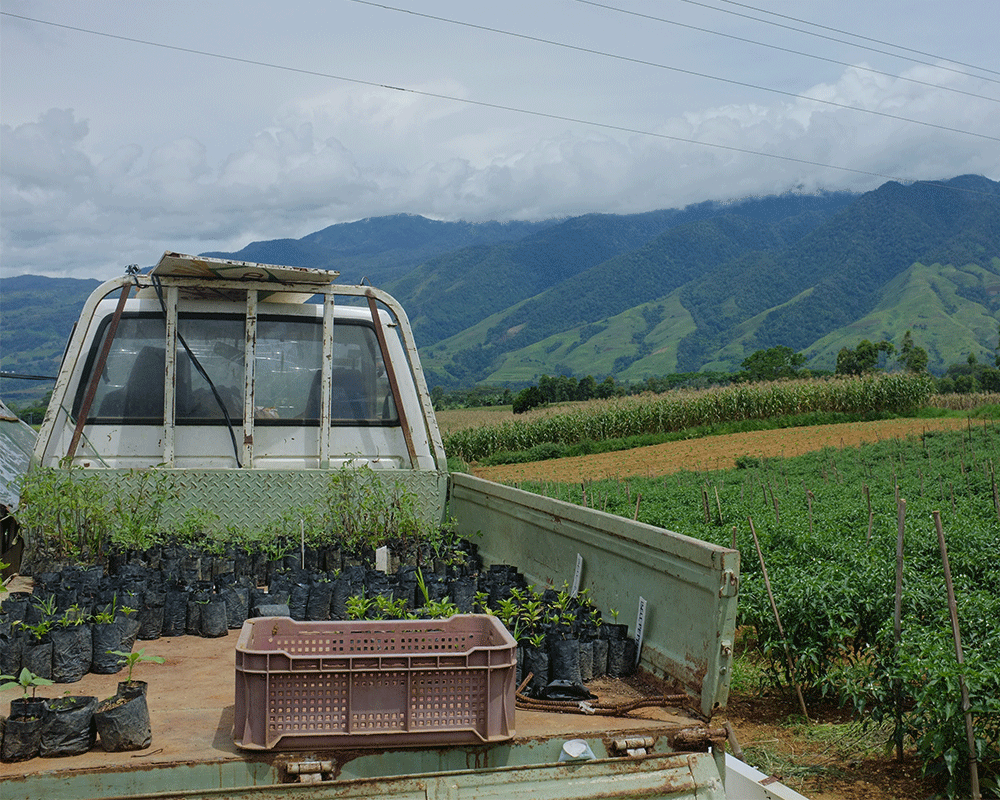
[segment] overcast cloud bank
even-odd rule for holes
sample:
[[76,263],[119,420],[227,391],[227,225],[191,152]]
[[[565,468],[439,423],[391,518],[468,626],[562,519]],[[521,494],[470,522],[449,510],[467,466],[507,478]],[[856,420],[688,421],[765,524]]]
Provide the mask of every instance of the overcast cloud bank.
[[[969,172],[1000,179],[1000,142],[930,126],[993,134],[1000,132],[1000,104],[947,89],[993,97],[997,85],[941,66],[912,66],[895,78],[871,73],[861,61],[832,80],[805,85],[794,97],[734,92],[734,101],[699,105],[696,93],[677,105],[669,95],[650,95],[643,115],[614,117],[582,101],[578,115],[543,92],[518,94],[517,108],[634,129],[619,130],[476,106],[444,98],[351,84],[317,83],[276,105],[261,104],[248,113],[254,126],[217,136],[218,117],[190,115],[178,135],[163,136],[152,119],[144,137],[130,121],[118,137],[109,135],[109,120],[95,121],[104,111],[87,97],[19,120],[6,113],[0,144],[0,208],[2,227],[2,273],[105,278],[119,273],[127,263],[152,264],[165,249],[193,252],[237,250],[253,240],[301,236],[339,222],[403,212],[448,220],[534,220],[596,212],[627,213],[787,191],[870,190],[890,179],[942,179]],[[481,87],[452,73],[407,87],[435,95],[491,101]],[[32,47],[28,34],[43,38],[49,32],[22,22],[11,36],[12,21],[4,17],[5,47]],[[923,120],[922,126],[854,109]],[[14,79],[5,63],[3,92],[10,95]],[[230,102],[220,101],[219,115],[229,114]],[[903,78],[940,85],[935,89]],[[59,5],[44,8],[53,17]]]

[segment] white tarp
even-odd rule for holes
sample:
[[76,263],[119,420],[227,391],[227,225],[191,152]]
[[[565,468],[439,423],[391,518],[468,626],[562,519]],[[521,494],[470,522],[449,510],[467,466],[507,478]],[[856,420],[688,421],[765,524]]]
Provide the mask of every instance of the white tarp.
[[17,481],[19,477],[27,472],[37,435],[34,429],[18,418],[0,400],[0,503],[11,509],[16,508],[19,496]]

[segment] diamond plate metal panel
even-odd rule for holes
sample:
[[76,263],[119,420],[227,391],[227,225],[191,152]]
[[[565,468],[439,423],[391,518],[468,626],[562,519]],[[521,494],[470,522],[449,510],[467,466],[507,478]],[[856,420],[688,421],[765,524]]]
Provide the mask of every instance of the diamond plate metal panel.
[[[168,528],[181,522],[190,508],[201,508],[218,515],[223,524],[250,528],[290,511],[323,503],[329,481],[337,472],[326,470],[178,470],[163,469],[156,472],[171,475],[176,496],[165,505],[162,521],[164,527]],[[373,470],[371,474],[378,477],[389,489],[399,484],[414,495],[422,518],[430,524],[439,524],[443,521],[448,481],[448,473],[422,470]],[[91,471],[110,485],[137,483],[140,473],[131,470]]]

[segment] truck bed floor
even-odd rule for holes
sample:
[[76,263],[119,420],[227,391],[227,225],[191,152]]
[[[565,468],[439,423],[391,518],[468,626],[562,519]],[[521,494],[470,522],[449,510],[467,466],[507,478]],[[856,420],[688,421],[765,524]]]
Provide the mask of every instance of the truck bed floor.
[[[98,744],[84,755],[59,758],[36,758],[25,762],[0,764],[0,777],[95,770],[126,770],[140,767],[237,761],[270,761],[279,755],[273,752],[244,752],[235,747],[232,736],[234,697],[236,629],[219,639],[184,636],[137,642],[134,648],[166,658],[165,664],[141,663],[134,668],[133,679],[148,681],[148,700],[153,738],[151,748],[139,752],[107,753]],[[696,725],[697,721],[677,709],[648,708],[632,712],[627,718],[516,710],[514,742],[553,738],[565,739],[593,737],[609,738],[630,732],[659,730]],[[118,682],[127,678],[125,670],[113,675],[88,674],[78,683],[53,685],[39,690],[39,696],[92,695],[101,699],[115,695]],[[590,685],[603,700],[626,700],[635,697],[628,687],[614,687],[612,682]],[[13,695],[8,692],[2,700],[6,704]]]

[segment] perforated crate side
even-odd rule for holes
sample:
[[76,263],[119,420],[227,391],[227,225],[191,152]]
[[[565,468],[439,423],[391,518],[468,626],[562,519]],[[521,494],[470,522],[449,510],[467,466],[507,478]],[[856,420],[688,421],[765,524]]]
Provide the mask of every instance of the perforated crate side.
[[513,736],[516,643],[497,619],[484,615],[460,615],[447,620],[392,621],[372,623],[298,622],[285,618],[258,618],[246,622],[237,643],[234,739],[238,746],[250,749],[293,749],[354,746],[385,746],[469,744],[507,740]]

